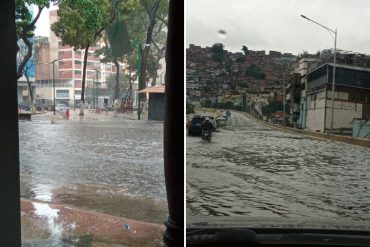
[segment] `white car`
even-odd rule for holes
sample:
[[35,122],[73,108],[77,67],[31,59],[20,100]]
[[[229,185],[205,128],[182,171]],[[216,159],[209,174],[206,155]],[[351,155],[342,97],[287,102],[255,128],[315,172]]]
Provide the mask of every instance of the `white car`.
[[55,107],[55,109],[56,111],[65,112],[68,110],[70,110],[70,109],[67,105],[63,104],[57,104]]

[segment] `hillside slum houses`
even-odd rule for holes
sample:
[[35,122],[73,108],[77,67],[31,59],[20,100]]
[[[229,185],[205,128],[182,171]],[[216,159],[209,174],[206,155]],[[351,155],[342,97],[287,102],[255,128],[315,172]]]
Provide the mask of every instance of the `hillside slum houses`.
[[[239,52],[234,53],[223,49],[215,60],[215,50],[210,47],[203,48],[199,46],[190,45],[186,52],[187,58],[186,66],[187,72],[186,87],[188,101],[195,105],[202,105],[206,103],[211,106],[220,105],[225,102],[242,105],[241,110],[251,110],[257,113],[261,119],[275,119],[290,126],[318,132],[333,132],[341,134],[349,134],[370,137],[370,55],[337,51],[337,62],[335,96],[331,97],[333,58],[333,51],[329,49],[312,54],[305,53],[295,56],[289,53],[282,53],[270,50],[268,54],[264,51],[247,51],[246,54]],[[286,106],[286,114],[277,111],[268,117],[263,114],[263,107],[271,103],[275,104],[282,103]],[[331,109],[333,103],[335,110]]]
[[[195,45],[190,45],[186,52],[187,61],[186,62],[186,85],[187,99],[195,104],[201,104],[207,101],[212,102],[241,101],[240,98],[250,92],[254,92],[258,95],[263,92],[268,94],[272,93],[282,95],[282,81],[288,79],[292,69],[297,67],[297,57],[289,53],[282,53],[275,51],[269,51],[269,55],[264,51],[250,51],[246,54],[239,52],[233,53],[224,49],[222,59],[218,61],[214,59],[212,48],[208,47],[203,48]],[[263,76],[254,75],[246,71],[252,66],[256,67]],[[249,102],[257,100],[255,98]]]

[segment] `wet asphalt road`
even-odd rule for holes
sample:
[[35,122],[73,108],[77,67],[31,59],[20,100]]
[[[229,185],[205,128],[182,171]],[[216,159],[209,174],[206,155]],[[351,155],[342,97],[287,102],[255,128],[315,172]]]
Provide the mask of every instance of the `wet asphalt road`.
[[20,121],[19,125],[20,137],[20,158],[21,196],[28,199],[65,204],[138,220],[162,223],[167,216],[167,212],[163,165],[163,123],[132,120],[121,118],[115,118],[113,116],[79,121],[72,121],[58,120],[56,124],[52,124],[48,121],[36,121],[26,122]]
[[214,134],[211,143],[206,143],[198,137],[187,137],[186,165],[187,171],[187,216],[195,219],[199,216],[220,216],[277,217],[299,219],[317,219],[333,221],[337,219],[359,221],[370,221],[370,150],[346,144],[312,139],[302,136],[283,132],[267,128],[258,124],[241,114],[233,112],[228,122],[229,126]]

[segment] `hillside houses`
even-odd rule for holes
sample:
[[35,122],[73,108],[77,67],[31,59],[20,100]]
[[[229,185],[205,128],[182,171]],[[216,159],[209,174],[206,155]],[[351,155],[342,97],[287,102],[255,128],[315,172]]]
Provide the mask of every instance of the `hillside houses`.
[[[243,95],[248,92],[261,92],[271,90],[275,93],[281,94],[282,90],[282,85],[281,81],[289,76],[291,70],[297,66],[297,57],[288,53],[282,53],[275,51],[269,51],[269,55],[264,51],[254,51],[250,50],[247,55],[240,52],[235,53],[224,50],[223,52],[222,61],[215,61],[213,58],[213,52],[211,47],[207,47],[203,48],[195,45],[190,45],[186,52],[187,61],[186,64],[186,84],[187,96],[190,101],[196,102],[200,102],[208,100],[220,102],[229,99],[240,98],[240,96],[236,97],[229,97],[231,89]],[[247,75],[246,71],[252,65],[259,67],[265,76],[257,77]]]

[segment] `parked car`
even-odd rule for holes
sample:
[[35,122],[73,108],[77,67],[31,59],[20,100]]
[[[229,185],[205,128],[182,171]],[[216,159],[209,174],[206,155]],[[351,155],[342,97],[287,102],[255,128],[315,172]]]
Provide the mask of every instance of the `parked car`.
[[201,127],[201,123],[205,120],[205,117],[201,116],[194,116],[192,119],[188,128],[188,132],[189,136],[200,136],[202,131]]
[[216,124],[218,128],[221,127],[225,127],[226,126],[226,122],[225,118],[217,118],[216,120]]
[[61,112],[66,112],[67,110],[71,110],[70,109],[67,105],[63,104],[58,104],[55,106],[55,110]]

